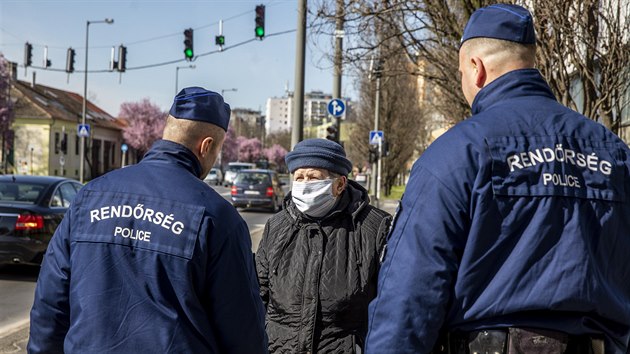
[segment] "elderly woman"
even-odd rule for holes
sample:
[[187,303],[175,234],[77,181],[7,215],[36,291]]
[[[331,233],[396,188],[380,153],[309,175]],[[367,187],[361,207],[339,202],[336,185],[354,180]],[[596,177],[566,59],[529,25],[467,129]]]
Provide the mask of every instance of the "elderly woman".
[[266,308],[266,323],[270,353],[355,353],[358,347],[362,349],[367,330],[368,304],[375,297],[380,255],[383,251],[391,219],[389,214],[370,205],[367,191],[357,183],[346,178],[352,167],[342,146],[326,139],[309,139],[298,143],[286,157],[288,167],[293,176],[292,190],[285,199],[285,208],[267,222],[256,256],[257,269],[263,301]]

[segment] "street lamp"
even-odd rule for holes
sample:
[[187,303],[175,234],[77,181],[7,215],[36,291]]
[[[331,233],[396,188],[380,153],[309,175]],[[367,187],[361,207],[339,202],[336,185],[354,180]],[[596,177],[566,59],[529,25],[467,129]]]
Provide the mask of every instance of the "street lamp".
[[[85,57],[84,80],[84,86],[82,112],[82,125],[84,126],[86,123],[87,99],[86,100],[87,92],[88,64],[88,50],[89,28],[90,24],[102,23],[111,24],[115,21],[109,18],[104,19],[106,20],[92,21],[86,21],[86,34],[85,51],[86,49]],[[80,173],[79,175],[81,183],[84,183],[84,174],[85,152],[85,137],[86,136],[82,135],[80,141],[80,168],[79,166]]]
[[236,92],[237,90],[237,88],[233,88],[229,89],[222,89],[221,92],[221,96],[224,96],[224,93],[227,92],[231,92],[229,91]]
[[179,94],[178,93],[178,71],[181,69],[194,69],[197,67],[194,65],[189,65],[187,66],[180,66],[176,67],[176,71],[175,88],[175,95]]

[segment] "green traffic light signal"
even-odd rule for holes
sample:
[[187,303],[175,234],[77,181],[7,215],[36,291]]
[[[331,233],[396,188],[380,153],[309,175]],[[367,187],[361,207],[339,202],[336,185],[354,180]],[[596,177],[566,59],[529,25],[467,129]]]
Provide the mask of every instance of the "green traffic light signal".
[[261,4],[261,5],[256,6],[255,11],[255,32],[256,38],[260,39],[261,40],[264,38],[265,34],[265,6]]
[[264,27],[260,27],[260,26],[255,28],[256,37],[260,37],[258,38],[264,37],[265,33],[264,32]]
[[193,43],[193,30],[194,29],[190,28],[184,31],[184,35],[185,37],[184,42],[185,48],[184,50],[185,58],[190,61],[194,56]]

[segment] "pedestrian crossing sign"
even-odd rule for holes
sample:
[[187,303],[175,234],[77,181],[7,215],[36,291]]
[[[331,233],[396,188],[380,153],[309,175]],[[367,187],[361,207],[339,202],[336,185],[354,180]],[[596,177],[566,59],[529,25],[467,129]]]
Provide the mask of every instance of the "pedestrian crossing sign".
[[90,125],[88,124],[78,124],[77,131],[77,136],[80,137],[84,137],[86,138],[90,136]]
[[383,143],[384,141],[384,134],[382,130],[377,130],[379,131],[370,131],[369,136],[369,144],[372,145],[378,145]]

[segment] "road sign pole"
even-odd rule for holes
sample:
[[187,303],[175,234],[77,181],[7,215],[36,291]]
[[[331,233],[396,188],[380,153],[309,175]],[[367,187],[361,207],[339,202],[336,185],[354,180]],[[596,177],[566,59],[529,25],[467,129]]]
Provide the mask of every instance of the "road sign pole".
[[[374,177],[372,190],[375,195],[375,202],[377,207],[379,207],[380,178],[380,169],[381,165],[380,163],[381,155],[380,157],[381,147],[381,142],[379,142],[379,150],[378,163],[373,163],[372,169]],[[374,129],[376,131],[378,131],[379,123],[380,99],[380,75],[377,75],[376,80],[375,114]]]
[[128,145],[124,143],[121,146],[122,155],[121,158],[121,168],[125,167],[126,161],[126,154],[128,150]]
[[381,188],[382,182],[381,184],[382,172],[382,139],[379,139],[378,147],[378,151],[377,170],[378,168],[376,192],[377,197],[376,199],[377,203],[377,207],[379,207],[379,199]]

